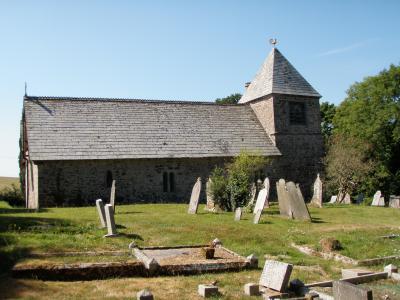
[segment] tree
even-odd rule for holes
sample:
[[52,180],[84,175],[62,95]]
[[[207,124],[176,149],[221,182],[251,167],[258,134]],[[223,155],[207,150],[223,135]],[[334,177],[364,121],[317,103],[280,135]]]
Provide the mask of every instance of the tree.
[[373,193],[378,189],[382,189],[387,196],[389,193],[400,194],[400,72],[400,66],[391,65],[388,70],[384,70],[377,75],[365,78],[362,82],[358,82],[352,85],[347,92],[347,96],[337,109],[333,120],[334,134],[344,134],[358,139],[370,145],[363,154],[367,159],[376,162],[372,173],[369,177],[364,179],[362,185],[362,189],[369,193]]
[[335,105],[328,102],[322,102],[320,106],[321,122],[321,132],[324,138],[325,143],[327,143],[329,138],[332,134],[333,128],[333,119],[335,115],[336,111],[336,107]]
[[331,137],[328,147],[328,152],[325,158],[326,172],[326,181],[329,189],[332,193],[339,192],[339,194],[343,196],[347,193],[351,195],[369,174],[373,169],[373,165],[372,161],[367,159],[366,154],[370,145],[357,138],[346,135],[336,134]]
[[214,101],[218,104],[237,104],[240,99],[242,96],[242,94],[238,93],[234,93],[236,94],[231,94],[231,95],[224,98],[218,98]]

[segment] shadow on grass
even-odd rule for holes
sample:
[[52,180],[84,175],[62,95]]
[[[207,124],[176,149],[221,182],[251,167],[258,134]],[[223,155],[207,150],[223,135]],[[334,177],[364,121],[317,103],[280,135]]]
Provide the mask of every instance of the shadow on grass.
[[38,210],[33,209],[17,208],[0,208],[0,214],[8,214],[25,213],[32,213],[43,212],[47,212],[48,210],[44,208],[42,208]]
[[311,222],[314,223],[327,223],[327,222],[322,220],[321,218],[315,217],[311,217]]
[[127,233],[118,233],[119,236],[121,236],[137,240],[145,241],[144,240],[141,236],[137,234]]
[[120,212],[116,211],[115,214],[115,215],[119,215],[134,214],[141,214],[144,213],[140,211],[128,212]]

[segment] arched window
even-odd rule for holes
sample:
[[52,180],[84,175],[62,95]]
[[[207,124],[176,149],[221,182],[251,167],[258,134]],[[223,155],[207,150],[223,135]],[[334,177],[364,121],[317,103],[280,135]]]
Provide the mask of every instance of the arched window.
[[107,171],[106,178],[106,184],[107,188],[110,188],[112,186],[113,176],[111,171]]
[[175,174],[172,172],[164,172],[163,175],[163,192],[175,192]]

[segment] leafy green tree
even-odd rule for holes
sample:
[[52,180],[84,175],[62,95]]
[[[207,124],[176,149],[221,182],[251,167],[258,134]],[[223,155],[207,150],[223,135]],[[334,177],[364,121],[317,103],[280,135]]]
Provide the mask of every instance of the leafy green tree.
[[366,158],[375,162],[375,165],[372,176],[365,177],[362,184],[362,189],[369,193],[374,193],[376,189],[382,189],[387,196],[389,193],[400,194],[400,188],[400,81],[400,66],[391,65],[389,69],[385,69],[376,76],[366,77],[362,82],[358,82],[352,85],[347,92],[347,96],[337,109],[333,121],[334,133],[343,134],[354,137],[371,145],[364,153]]
[[336,107],[334,104],[327,102],[322,102],[320,106],[321,122],[321,132],[324,138],[325,142],[328,142],[329,137],[332,135],[333,127],[333,119],[335,115],[336,111]]
[[242,96],[242,94],[238,93],[234,93],[236,94],[230,94],[232,95],[222,98],[218,98],[214,101],[218,104],[237,104],[240,99]]

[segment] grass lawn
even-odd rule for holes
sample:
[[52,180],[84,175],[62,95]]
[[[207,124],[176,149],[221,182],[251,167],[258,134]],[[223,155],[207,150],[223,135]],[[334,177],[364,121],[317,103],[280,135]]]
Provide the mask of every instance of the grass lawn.
[[[252,214],[244,214],[242,222],[233,222],[233,213],[212,214],[204,211],[204,206],[200,206],[198,215],[187,215],[187,205],[169,204],[145,204],[117,206],[115,218],[121,237],[109,239],[102,238],[106,230],[98,229],[99,221],[95,207],[71,208],[49,208],[37,213],[26,212],[22,209],[14,209],[0,202],[0,264],[2,276],[0,280],[0,294],[5,297],[46,298],[134,298],[137,291],[145,287],[151,288],[157,299],[197,299],[197,285],[218,279],[223,299],[248,299],[243,296],[242,290],[245,283],[258,280],[261,270],[246,271],[235,273],[213,274],[197,276],[145,278],[119,278],[97,281],[71,282],[59,282],[11,279],[8,272],[15,261],[22,260],[29,251],[72,251],[117,250],[126,249],[130,241],[135,240],[139,245],[148,246],[162,245],[166,246],[200,244],[207,243],[216,237],[222,240],[226,247],[244,256],[254,253],[260,258],[262,267],[265,253],[280,260],[303,266],[310,266],[309,271],[295,267],[293,278],[297,277],[306,282],[340,277],[340,269],[345,265],[301,254],[290,246],[292,242],[309,245],[317,249],[319,240],[324,237],[335,237],[341,241],[344,248],[339,253],[357,259],[371,258],[382,256],[400,254],[400,239],[383,239],[379,236],[387,234],[400,234],[400,210],[386,208],[359,206],[327,206],[322,209],[310,208],[313,223],[289,220],[281,218],[276,204],[264,212],[260,224],[256,225],[252,224]],[[383,266],[374,267],[381,270]]]
[[13,184],[19,186],[19,178],[15,177],[0,177],[0,192],[3,188],[11,186]]

